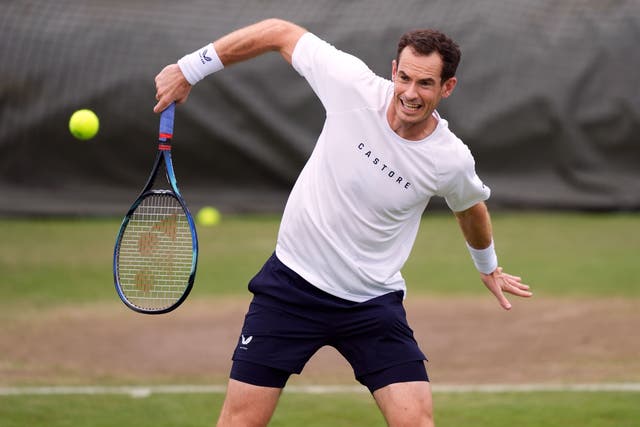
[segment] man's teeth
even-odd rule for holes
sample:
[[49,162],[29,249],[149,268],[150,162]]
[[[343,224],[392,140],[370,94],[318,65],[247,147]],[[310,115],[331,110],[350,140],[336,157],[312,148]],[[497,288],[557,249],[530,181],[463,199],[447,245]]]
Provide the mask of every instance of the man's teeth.
[[408,108],[411,109],[418,109],[422,106],[419,104],[415,104],[409,103],[405,101],[403,101],[403,105]]

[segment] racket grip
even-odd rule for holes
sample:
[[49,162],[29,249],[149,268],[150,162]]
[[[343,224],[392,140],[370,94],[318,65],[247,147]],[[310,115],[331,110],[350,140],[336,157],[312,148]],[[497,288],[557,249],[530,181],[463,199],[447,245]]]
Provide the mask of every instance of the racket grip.
[[159,141],[165,141],[172,138],[173,132],[174,123],[175,107],[175,102],[172,102],[161,114],[160,118],[159,133]]

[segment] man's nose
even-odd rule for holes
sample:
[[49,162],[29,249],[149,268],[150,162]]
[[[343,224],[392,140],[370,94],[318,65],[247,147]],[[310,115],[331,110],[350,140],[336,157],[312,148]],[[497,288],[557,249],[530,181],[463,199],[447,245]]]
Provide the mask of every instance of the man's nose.
[[406,98],[412,99],[416,98],[418,93],[415,83],[410,83],[405,91],[405,94]]

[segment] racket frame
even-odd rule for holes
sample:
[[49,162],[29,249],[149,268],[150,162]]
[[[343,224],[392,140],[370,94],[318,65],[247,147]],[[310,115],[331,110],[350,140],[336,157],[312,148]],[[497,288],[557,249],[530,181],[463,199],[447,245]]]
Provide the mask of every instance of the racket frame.
[[[192,289],[197,269],[198,249],[198,241],[195,223],[191,214],[178,188],[171,155],[171,143],[175,105],[173,102],[161,115],[158,149],[151,172],[143,188],[123,219],[117,236],[114,250],[113,263],[114,284],[118,295],[124,304],[133,311],[145,314],[160,314],[167,313],[175,309],[185,301]],[[174,197],[183,209],[191,232],[192,248],[192,258],[191,269],[187,284],[180,298],[169,306],[153,310],[144,308],[130,302],[126,296],[121,286],[118,271],[118,262],[121,242],[126,228],[136,209],[146,198],[155,194],[168,195]],[[152,189],[162,164],[165,166],[165,175],[171,189]]]

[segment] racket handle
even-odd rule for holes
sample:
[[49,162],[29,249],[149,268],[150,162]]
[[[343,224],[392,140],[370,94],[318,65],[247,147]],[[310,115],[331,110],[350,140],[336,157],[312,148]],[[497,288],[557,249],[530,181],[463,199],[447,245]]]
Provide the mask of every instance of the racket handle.
[[165,141],[172,138],[173,132],[174,123],[175,107],[175,102],[172,102],[161,114],[160,118],[159,133],[159,141]]

